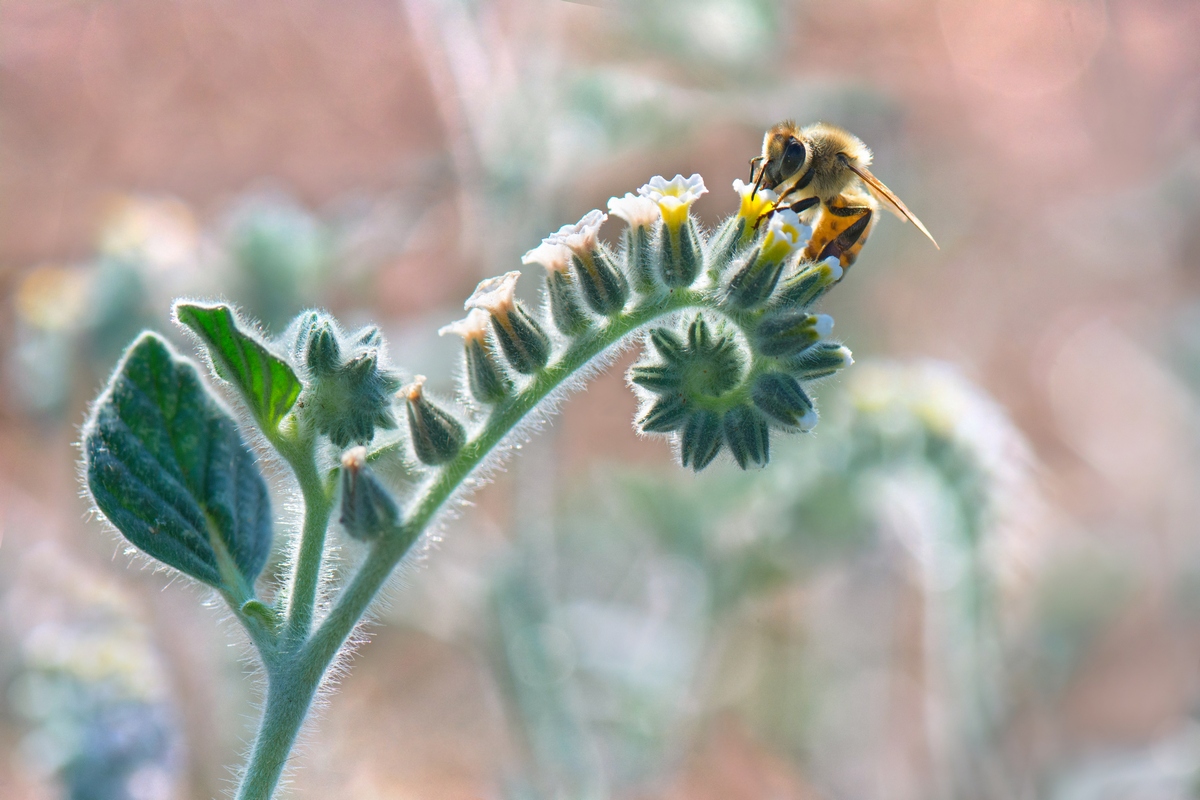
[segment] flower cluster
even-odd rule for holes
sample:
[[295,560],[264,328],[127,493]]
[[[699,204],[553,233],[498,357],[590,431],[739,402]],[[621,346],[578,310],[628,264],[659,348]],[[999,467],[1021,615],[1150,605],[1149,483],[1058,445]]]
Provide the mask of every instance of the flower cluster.
[[726,449],[741,468],[768,463],[771,430],[809,431],[818,421],[807,384],[851,364],[850,351],[831,339],[832,318],[810,312],[811,305],[843,275],[835,258],[815,264],[802,257],[812,232],[791,209],[775,210],[776,194],[735,180],[739,210],[708,235],[692,214],[692,205],[708,191],[700,175],[653,178],[635,193],[609,199],[608,210],[626,223],[619,246],[609,246],[599,235],[608,215],[597,209],[546,237],[522,258],[523,265],[541,265],[546,275],[540,308],[528,307],[517,298],[518,270],[482,282],[464,304],[468,316],[439,330],[463,338],[463,389],[474,408],[443,408],[425,393],[423,376],[405,385],[379,365],[380,340],[376,329],[345,336],[328,318],[314,312],[299,321],[293,334],[293,356],[305,371],[304,412],[339,447],[369,443],[376,429],[394,427],[401,412],[409,424],[406,448],[417,461],[432,469],[452,462],[495,413],[515,403],[536,403],[527,396],[563,379],[627,337],[661,319],[669,323],[648,329],[646,354],[627,377],[644,402],[635,423],[641,433],[674,436],[682,464],[700,471]]

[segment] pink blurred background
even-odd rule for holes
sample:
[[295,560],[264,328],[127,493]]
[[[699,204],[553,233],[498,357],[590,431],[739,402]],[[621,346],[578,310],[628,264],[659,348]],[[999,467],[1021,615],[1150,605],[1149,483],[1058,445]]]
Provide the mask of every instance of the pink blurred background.
[[[268,325],[313,302],[350,321],[383,321],[397,362],[449,384],[453,351],[432,336],[481,278],[512,268],[544,234],[657,175],[702,173],[711,192],[695,208],[709,225],[734,208],[730,182],[744,176],[766,126],[785,117],[843,123],[876,149],[875,170],[927,224],[941,251],[889,216],[826,307],[858,361],[941,359],[995,400],[1030,446],[1016,576],[1005,589],[1010,616],[1028,628],[1044,596],[1083,581],[1067,603],[1089,621],[1080,656],[1051,696],[1026,687],[1012,695],[996,747],[1017,752],[1026,772],[1009,785],[951,777],[929,728],[930,678],[920,665],[922,589],[881,630],[891,702],[853,781],[821,765],[821,740],[799,749],[778,743],[729,705],[690,722],[680,754],[649,780],[609,785],[594,796],[657,798],[1193,797],[1200,763],[1200,437],[1200,4],[1186,0],[702,0],[658,3],[419,0],[236,1],[10,0],[0,12],[0,348],[8,355],[0,413],[0,592],[7,592],[3,676],[18,687],[39,613],[70,621],[72,602],[36,599],[60,558],[87,577],[65,583],[120,593],[184,733],[160,796],[218,797],[249,729],[252,687],[219,609],[198,607],[199,590],[130,565],[112,538],[85,521],[71,442],[113,358],[83,324],[97,255],[138,256],[147,323],[166,330],[170,297],[182,293],[244,299]],[[630,354],[568,403],[549,433],[515,461],[392,593],[392,604],[299,754],[295,797],[523,797],[506,782],[525,749],[475,641],[483,624],[472,616],[489,559],[508,548],[521,521],[538,515],[536,481],[549,468],[565,492],[613,461],[663,473],[674,469],[668,445],[632,433],[636,401],[622,383]],[[269,281],[253,293],[222,253],[247,213],[277,207],[331,267],[298,274],[277,310]],[[56,780],[28,740],[37,723],[17,708],[0,718],[0,797],[57,797]],[[801,603],[820,629],[821,577],[799,580],[770,603]],[[61,377],[38,385],[39,363]]]

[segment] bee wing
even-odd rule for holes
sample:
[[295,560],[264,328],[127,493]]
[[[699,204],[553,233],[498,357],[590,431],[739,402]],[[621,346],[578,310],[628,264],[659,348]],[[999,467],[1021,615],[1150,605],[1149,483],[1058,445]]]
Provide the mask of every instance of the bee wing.
[[882,200],[887,207],[901,219],[911,222],[940,250],[940,246],[924,225],[905,205],[902,201],[866,168],[857,166],[847,160],[844,164],[860,178],[876,198]]

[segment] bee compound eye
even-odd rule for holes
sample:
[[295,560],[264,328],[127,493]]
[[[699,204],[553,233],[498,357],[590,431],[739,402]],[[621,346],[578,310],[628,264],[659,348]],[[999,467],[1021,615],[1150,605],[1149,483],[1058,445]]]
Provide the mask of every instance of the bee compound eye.
[[781,159],[781,171],[785,176],[789,176],[800,170],[806,159],[806,149],[803,143],[793,138],[788,144],[785,149]]

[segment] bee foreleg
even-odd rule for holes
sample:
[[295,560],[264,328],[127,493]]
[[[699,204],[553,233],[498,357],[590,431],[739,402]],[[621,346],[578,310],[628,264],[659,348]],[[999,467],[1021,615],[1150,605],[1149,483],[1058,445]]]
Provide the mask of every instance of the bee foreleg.
[[758,163],[762,161],[763,157],[760,155],[749,160],[750,168],[750,173],[748,181],[752,183],[755,182],[755,173]]

